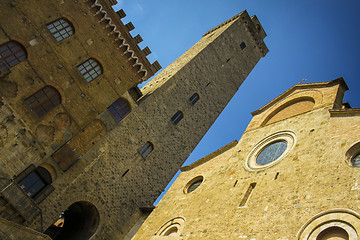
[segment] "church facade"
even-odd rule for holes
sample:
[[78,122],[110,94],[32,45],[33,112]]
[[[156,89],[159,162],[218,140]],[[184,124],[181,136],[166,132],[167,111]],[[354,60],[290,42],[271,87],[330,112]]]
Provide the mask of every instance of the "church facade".
[[268,50],[263,40],[266,35],[256,16],[251,17],[244,11],[206,33],[201,40],[140,90],[137,85],[153,76],[161,67],[157,61],[150,63],[145,56],[151,53],[149,48],[140,49],[138,45],[143,39],[140,35],[133,37],[130,32],[134,27],[131,23],[123,24],[124,11],[114,12],[111,6],[117,2],[112,0],[37,1],[5,0],[0,3],[0,181],[0,239],[131,239],[144,220],[153,209],[153,203],[213,123],[259,60],[267,54]]
[[140,229],[133,239],[203,239],[294,240],[352,240],[359,239],[360,224],[360,110],[342,102],[345,91],[349,89],[344,80],[340,78],[329,82],[297,84],[252,114],[253,118],[239,141],[235,141],[190,165],[181,168],[181,173]]

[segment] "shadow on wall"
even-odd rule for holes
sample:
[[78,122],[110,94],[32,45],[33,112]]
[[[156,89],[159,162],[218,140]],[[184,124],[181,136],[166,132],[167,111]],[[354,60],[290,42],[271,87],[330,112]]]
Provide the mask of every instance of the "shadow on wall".
[[96,231],[99,224],[100,219],[98,211],[94,205],[88,202],[76,202],[70,206],[60,215],[59,219],[54,222],[44,233],[48,235],[55,240],[86,240],[90,238]]

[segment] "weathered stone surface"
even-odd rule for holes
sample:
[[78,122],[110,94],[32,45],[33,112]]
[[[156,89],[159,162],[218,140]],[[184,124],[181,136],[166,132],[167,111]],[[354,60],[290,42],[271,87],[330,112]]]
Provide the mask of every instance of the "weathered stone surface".
[[[170,220],[181,217],[185,220],[178,232],[174,235],[174,239],[272,239],[318,239],[319,233],[336,225],[345,229],[351,239],[357,239],[360,227],[359,200],[360,195],[359,186],[360,168],[351,166],[346,154],[351,147],[353,155],[359,152],[360,118],[359,109],[342,109],[342,113],[330,115],[329,111],[334,112],[341,104],[343,94],[347,88],[342,78],[330,82],[296,85],[254,113],[254,116],[247,129],[237,144],[232,143],[212,154],[186,167],[181,168],[182,172],[138,232],[133,239],[163,239],[159,230]],[[257,171],[247,170],[244,166],[252,151],[258,143],[270,136],[285,131],[294,132],[296,142],[290,151],[276,164],[270,167],[265,166]],[[262,126],[262,122],[295,99],[301,99],[305,96],[314,100],[315,104],[312,109],[300,107],[291,110],[291,116],[285,114],[275,122]],[[202,175],[203,181],[197,189],[190,193],[186,193],[186,187],[190,180]],[[308,238],[309,231],[312,237]]]
[[[12,67],[7,79],[19,85],[17,97],[5,100],[0,112],[2,128],[6,137],[2,138],[3,146],[0,150],[0,173],[5,172],[5,179],[24,178],[30,175],[23,170],[32,163],[37,170],[48,171],[38,167],[46,163],[54,168],[56,179],[51,176],[45,185],[55,187],[49,196],[39,195],[41,216],[25,225],[42,232],[58,220],[60,215],[75,203],[87,202],[83,205],[74,205],[80,208],[93,207],[97,211],[84,211],[89,215],[98,212],[100,221],[97,229],[91,229],[92,239],[129,239],[144,219],[143,209],[149,208],[213,123],[259,60],[266,55],[267,49],[263,41],[265,34],[261,27],[256,28],[256,23],[245,11],[205,34],[201,40],[150,82],[141,90],[145,96],[136,101],[127,91],[149,77],[161,67],[157,62],[150,64],[145,57],[148,52],[140,49],[107,0],[89,1],[30,1],[25,5],[7,0],[0,2],[0,45],[12,40],[16,41],[26,49],[27,59]],[[33,105],[51,109],[39,119],[24,100],[48,85],[58,90],[62,103],[54,107],[48,102],[52,98],[44,93]],[[68,20],[74,26],[74,34],[58,42],[47,29],[46,25],[60,18]],[[101,64],[102,74],[88,83],[76,67],[92,57]],[[128,103],[129,113],[120,121],[115,120],[107,108],[119,98]],[[148,141],[155,147],[145,159],[138,151]],[[16,210],[8,206],[6,201],[0,197],[0,207],[10,213],[5,217],[10,220],[12,214],[17,215]],[[183,112],[183,118],[176,126],[170,118],[178,111]],[[188,100],[195,93],[199,94],[200,100],[194,105]],[[239,47],[245,42],[246,48]],[[77,215],[67,212],[68,216]],[[50,107],[41,103],[48,103]]]

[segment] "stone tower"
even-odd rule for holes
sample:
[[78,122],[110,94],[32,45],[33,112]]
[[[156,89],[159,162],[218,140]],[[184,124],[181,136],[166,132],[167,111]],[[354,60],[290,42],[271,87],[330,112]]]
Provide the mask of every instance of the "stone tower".
[[26,6],[18,1],[7,0],[0,3],[0,49],[1,97],[0,188],[0,238],[8,239],[41,239],[48,238],[44,233],[56,239],[129,239],[152,210],[152,204],[201,139],[256,64],[268,51],[263,41],[266,35],[255,15],[251,18],[245,11],[206,33],[200,41],[140,90],[136,86],[154,74],[161,66],[156,62],[150,64],[146,57],[150,52],[149,47],[141,50],[136,44],[142,41],[141,36],[132,37],[129,31],[135,27],[130,23],[124,25],[120,19],[126,14],[122,11],[115,13],[110,6],[117,1],[109,0],[56,1],[28,1]]
[[329,82],[302,84],[296,85],[253,113],[253,118],[239,141],[235,141],[190,165],[181,168],[182,172],[137,233],[133,239],[164,239],[164,235],[171,239],[245,239],[272,240],[276,239],[321,240],[337,239],[342,240],[359,239],[360,223],[359,201],[360,191],[359,183],[360,179],[360,109],[353,108],[347,103],[342,103],[344,92],[348,89],[344,79],[340,78]]

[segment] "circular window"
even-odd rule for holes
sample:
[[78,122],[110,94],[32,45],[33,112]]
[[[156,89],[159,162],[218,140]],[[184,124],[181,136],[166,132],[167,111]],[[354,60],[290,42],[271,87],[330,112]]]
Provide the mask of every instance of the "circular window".
[[194,191],[200,186],[203,181],[203,177],[201,176],[199,176],[193,179],[189,182],[186,185],[184,189],[184,193],[190,193]]
[[279,132],[271,135],[267,137],[261,141],[251,150],[244,163],[245,170],[252,171],[262,170],[273,166],[283,159],[287,154],[291,150],[295,144],[296,139],[294,133],[289,131],[282,131],[284,132]]
[[279,142],[274,142],[270,144],[263,149],[261,151],[257,157],[256,159],[256,163],[259,165],[265,165],[270,163],[274,161],[280,157],[285,151],[287,147],[287,143],[284,141],[277,141]]
[[[160,227],[160,228],[155,234],[155,236],[163,236],[176,237],[180,236],[185,223],[185,219],[181,217],[177,217],[169,221]],[[172,238],[170,239],[174,239],[176,238]]]
[[349,240],[349,236],[347,232],[347,231],[340,227],[329,227],[321,232],[316,238],[316,240]]
[[360,167],[360,153],[359,153],[353,157],[351,161],[352,166],[355,167]]

